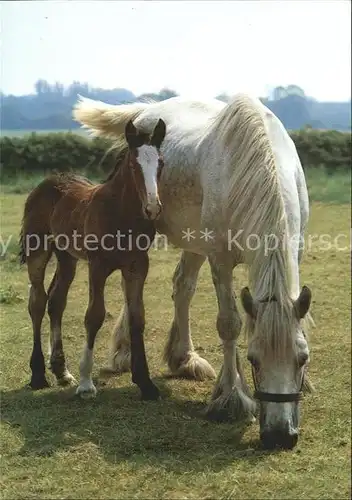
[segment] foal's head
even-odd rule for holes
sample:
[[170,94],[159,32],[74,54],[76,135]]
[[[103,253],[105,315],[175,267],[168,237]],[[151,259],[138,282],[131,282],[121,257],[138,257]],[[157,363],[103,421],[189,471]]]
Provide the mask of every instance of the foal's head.
[[158,182],[163,166],[163,160],[160,152],[160,148],[165,136],[166,130],[166,126],[163,120],[160,118],[151,135],[138,131],[131,120],[127,123],[125,130],[125,136],[129,149],[128,160],[139,196],[141,201],[144,216],[150,220],[155,220],[160,215],[162,208],[158,193]]

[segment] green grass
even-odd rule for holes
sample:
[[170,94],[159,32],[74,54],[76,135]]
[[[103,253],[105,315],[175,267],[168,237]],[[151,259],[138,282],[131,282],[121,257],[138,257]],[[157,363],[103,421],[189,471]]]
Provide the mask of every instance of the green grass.
[[343,170],[337,171],[330,175],[324,168],[319,169],[307,169],[305,173],[306,177],[310,200],[328,203],[340,203],[345,204],[351,202],[351,170]]
[[[339,171],[330,176],[323,167],[322,169],[307,169],[305,173],[308,187],[310,200],[314,201],[338,204],[343,204],[350,203],[351,199],[351,171]],[[1,180],[1,192],[8,194],[19,194],[26,193],[37,185],[45,177],[45,173],[37,173],[26,176],[13,177],[4,174]],[[76,172],[86,176],[96,182],[101,182],[105,176],[102,172],[100,175],[89,172]]]
[[1,182],[1,192],[9,194],[21,194],[30,192],[33,189],[44,179],[45,175],[40,173],[34,174],[32,173],[28,175],[16,176],[17,177],[11,176],[3,175]]
[[0,287],[0,304],[11,304],[22,301],[23,299],[16,289],[14,289],[12,285],[8,285],[5,287]]
[[[49,173],[41,173],[37,172],[39,173],[17,176],[13,176],[3,175],[1,181],[1,185],[0,192],[4,194],[24,194],[35,188]],[[82,175],[87,177],[94,182],[100,182],[108,175],[103,173],[99,176],[96,174],[92,174],[91,172],[77,171],[76,174]]]
[[[74,396],[74,388],[66,389],[56,387],[34,393],[24,388],[30,377],[31,327],[27,312],[28,282],[25,268],[21,269],[16,260],[17,240],[25,195],[3,193],[0,198],[2,217],[1,233],[3,241],[13,234],[9,250],[1,262],[1,290],[11,298],[1,302],[1,493],[3,499],[110,499],[287,499],[347,499],[351,497],[350,480],[351,419],[350,270],[349,252],[335,249],[319,253],[314,245],[305,254],[301,271],[301,283],[311,287],[313,294],[312,312],[316,323],[310,338],[311,356],[310,374],[317,392],[302,401],[300,440],[294,451],[263,452],[258,445],[258,424],[243,429],[229,423],[215,424],[203,419],[202,412],[213,388],[212,381],[199,383],[165,378],[166,368],[160,358],[172,317],[171,279],[180,251],[151,250],[151,264],[145,292],[146,322],[145,340],[151,374],[163,393],[162,402],[140,402],[138,389],[131,383],[129,374],[98,383],[98,395],[95,401],[79,401]],[[222,361],[220,343],[216,330],[217,304],[208,265],[201,269],[196,295],[192,303],[191,312],[195,347],[218,371]],[[63,324],[64,346],[70,369],[76,377],[85,336],[83,321],[87,299],[87,268],[82,262],[70,292]],[[309,232],[336,236],[350,231],[350,206],[313,203]],[[95,356],[94,377],[105,361],[110,332],[118,316],[121,305],[120,277],[117,273],[108,280],[106,296],[108,316],[98,336]],[[246,284],[246,274],[240,267],[235,273],[235,288],[237,292]],[[43,326],[45,348],[48,335],[48,321],[46,317]],[[240,348],[242,359],[246,357],[246,346],[241,339]],[[47,284],[55,268],[52,262],[48,269]],[[246,375],[251,382],[249,369],[246,362]]]

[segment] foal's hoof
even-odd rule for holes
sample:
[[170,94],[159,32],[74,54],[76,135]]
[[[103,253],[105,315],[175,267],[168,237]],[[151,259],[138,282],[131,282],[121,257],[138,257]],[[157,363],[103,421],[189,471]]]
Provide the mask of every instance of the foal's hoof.
[[27,386],[33,390],[38,390],[50,387],[50,385],[46,379],[45,376],[32,376],[31,380]]
[[88,381],[83,383],[82,383],[77,387],[76,391],[76,395],[83,399],[92,399],[96,397],[97,391],[92,381]]
[[102,378],[107,378],[114,377],[121,374],[121,372],[117,369],[113,368],[109,366],[105,366],[101,368],[99,372],[99,376]]
[[157,387],[153,384],[152,384],[146,388],[141,389],[141,399],[146,401],[149,400],[159,400],[160,398],[160,393]]

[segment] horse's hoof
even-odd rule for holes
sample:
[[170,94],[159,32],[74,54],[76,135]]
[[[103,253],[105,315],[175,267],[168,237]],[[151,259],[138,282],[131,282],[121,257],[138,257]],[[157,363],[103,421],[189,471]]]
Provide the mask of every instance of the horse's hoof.
[[45,376],[41,376],[39,377],[32,377],[30,383],[29,381],[28,387],[32,389],[33,390],[38,390],[48,388],[50,387],[50,385],[46,379]]
[[242,392],[233,392],[223,392],[217,397],[210,402],[205,412],[206,417],[210,420],[217,422],[235,422],[243,424],[247,423],[249,424],[255,422],[255,415],[256,407],[254,402],[246,395]]
[[96,397],[97,391],[93,383],[92,382],[88,382],[78,386],[76,390],[76,395],[83,399],[92,399]]
[[160,393],[157,387],[153,384],[146,389],[141,390],[141,399],[145,401],[158,400],[160,399]]
[[63,386],[72,386],[77,385],[77,382],[75,378],[68,372],[61,377],[57,379],[57,381],[58,385]]

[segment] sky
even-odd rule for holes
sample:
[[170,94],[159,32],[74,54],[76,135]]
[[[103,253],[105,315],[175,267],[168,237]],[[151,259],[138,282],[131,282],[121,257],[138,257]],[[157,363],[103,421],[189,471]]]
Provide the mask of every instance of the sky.
[[68,85],[74,80],[105,88],[124,87],[138,95],[145,92],[157,92],[164,87],[172,88],[181,95],[192,98],[210,98],[224,92],[230,95],[243,91],[265,97],[273,86],[295,84],[303,88],[306,94],[319,100],[330,101],[342,101],[351,99],[351,4],[349,0],[287,0],[173,1],[68,0],[62,1],[1,1],[1,62],[0,87],[3,92],[17,95],[33,92],[35,81],[42,77],[50,83],[58,81]]

